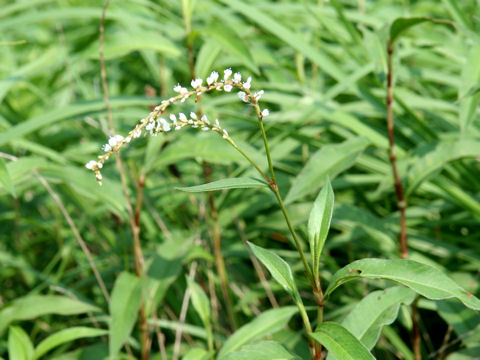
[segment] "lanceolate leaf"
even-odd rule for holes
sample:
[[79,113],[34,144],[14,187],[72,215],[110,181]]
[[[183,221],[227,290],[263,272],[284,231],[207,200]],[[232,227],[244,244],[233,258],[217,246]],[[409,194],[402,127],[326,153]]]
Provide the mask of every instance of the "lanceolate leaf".
[[77,339],[91,337],[101,336],[106,334],[109,332],[106,330],[93,328],[83,327],[74,327],[62,330],[48,337],[41,342],[35,349],[34,356],[33,358],[36,359],[40,358],[49,351],[62,344],[73,341]]
[[353,335],[346,329],[339,324],[331,322],[326,322],[319,325],[314,333],[308,335],[328,349],[329,353],[335,355],[338,359],[347,360],[373,360],[375,359],[364,345]]
[[365,138],[355,138],[339,144],[327,145],[320,149],[310,158],[305,166],[301,171],[294,181],[290,190],[285,200],[286,204],[292,202],[304,196],[317,191],[319,187],[323,185],[327,178],[332,178],[353,165],[357,157],[365,148],[370,142]]
[[417,160],[407,174],[407,187],[406,194],[409,195],[424,181],[450,161],[466,157],[476,157],[480,156],[480,141],[466,138],[468,139],[461,139],[454,142],[448,141],[441,141],[435,144],[431,151],[427,152],[424,156]]
[[310,213],[308,224],[308,235],[313,265],[313,271],[315,278],[318,276],[320,258],[324,245],[330,226],[330,224],[333,212],[334,198],[334,194],[329,180],[327,179],[326,183],[320,192],[316,200]]
[[[375,291],[370,293],[358,303],[342,322],[342,326],[346,329],[364,344],[366,348],[371,350],[378,340],[383,326],[393,323],[397,317],[400,305],[403,303],[408,305],[414,300],[416,293],[408,288],[397,286],[383,290]],[[329,353],[327,360],[333,360],[340,359]]]
[[13,321],[33,319],[47,314],[70,315],[98,311],[101,309],[87,303],[64,296],[59,296],[49,295],[45,296],[39,295],[31,295],[16,300],[4,308],[0,312],[0,333]]
[[398,18],[392,23],[390,30],[390,39],[392,46],[402,33],[406,31],[410,28],[418,24],[426,22],[440,23],[447,24],[451,24],[451,22],[444,20],[433,19],[428,17],[412,17],[408,18]]
[[244,346],[241,350],[230,353],[222,359],[226,360],[301,360],[301,358],[297,356],[292,354],[288,351],[279,343],[272,341],[265,341],[254,344]]
[[8,349],[9,359],[16,360],[33,360],[33,351],[34,353],[33,345],[29,337],[22,328],[17,326],[13,326],[9,328],[8,345]]
[[130,334],[137,319],[137,314],[142,298],[142,291],[141,280],[137,277],[127,272],[122,272],[115,282],[111,297],[110,308],[111,321],[110,324],[110,332],[109,351],[110,357],[115,358],[124,343]]
[[354,262],[337,271],[332,278],[328,287],[325,292],[325,296],[329,296],[337,287],[351,280],[360,278],[371,279],[382,279],[394,281],[410,288],[426,298],[436,300],[452,298],[456,298],[466,305],[466,306],[475,310],[480,310],[480,300],[470,293],[466,291],[459,286],[450,278],[438,269],[431,266],[410,260],[398,259],[391,260],[379,259],[362,259]]
[[272,334],[280,330],[285,326],[286,326],[292,316],[298,311],[296,307],[291,306],[289,307],[285,307],[268,310],[264,312],[249,323],[243,326],[238,330],[225,342],[218,355],[218,360],[224,359],[227,354],[238,349],[253,340],[264,336],[268,334]]
[[202,288],[196,283],[194,281],[187,277],[187,282],[191,293],[191,297],[193,306],[199,315],[205,327],[210,327],[210,304],[208,299]]
[[186,187],[177,187],[176,189],[187,192],[197,192],[214,191],[227,189],[246,188],[268,188],[268,184],[260,179],[250,178],[230,178],[211,182],[209,183],[196,186]]
[[16,197],[16,195],[14,185],[8,172],[8,170],[3,159],[1,157],[0,160],[0,182],[5,188],[12,196]]
[[274,253],[268,250],[264,249],[249,242],[248,243],[254,254],[262,263],[269,271],[274,279],[291,295],[296,303],[302,303],[299,293],[294,280],[292,271],[289,265],[284,260]]

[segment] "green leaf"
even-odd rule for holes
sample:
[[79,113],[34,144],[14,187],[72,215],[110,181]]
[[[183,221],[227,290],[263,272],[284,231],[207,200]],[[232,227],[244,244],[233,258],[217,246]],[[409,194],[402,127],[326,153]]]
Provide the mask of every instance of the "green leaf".
[[122,346],[129,336],[136,321],[138,312],[142,298],[142,286],[141,279],[127,272],[122,272],[118,277],[115,282],[111,297],[110,306],[109,306],[111,318],[110,327],[110,332],[109,353],[110,357],[115,358]]
[[331,219],[333,214],[334,194],[329,179],[327,178],[326,183],[317,197],[310,213],[308,224],[308,235],[313,265],[313,273],[315,278],[318,277],[320,258],[330,226]]
[[0,334],[12,321],[29,320],[48,314],[69,315],[100,311],[98,307],[64,296],[46,295],[48,296],[36,295],[30,295],[16,300],[9,304],[0,311]]
[[285,202],[290,203],[304,196],[316,191],[319,187],[323,185],[328,178],[332,178],[341,172],[349,168],[355,163],[356,159],[370,142],[365,138],[360,137],[338,144],[328,145],[324,146],[313,155],[295,179],[286,197]]
[[190,289],[192,304],[195,309],[199,315],[205,327],[210,327],[210,317],[211,315],[209,299],[208,298],[201,287],[196,283],[188,277],[187,278],[188,288]]
[[[342,326],[363,343],[367,349],[371,350],[377,342],[383,327],[392,323],[397,317],[400,305],[403,303],[408,305],[415,299],[416,293],[408,288],[398,286],[372,292],[362,299],[345,318],[342,322]],[[333,355],[329,354],[327,360],[333,360],[338,359]]]
[[[453,142],[445,140],[437,143],[430,143],[426,148],[431,148],[424,155],[415,161],[412,167],[408,170],[407,177],[407,188],[405,193],[407,196],[413,192],[419,185],[441,169],[449,162],[458,159],[468,157],[476,157],[480,156],[480,141],[473,139],[461,139]],[[428,149],[421,149],[424,151]]]
[[235,0],[221,0],[224,4],[239,12],[265,30],[271,33],[305,56],[307,58],[319,66],[318,67],[337,80],[341,80],[346,77],[342,70],[338,67],[336,63],[327,56],[320,52],[314,47],[283,25],[275,20],[270,16],[266,14],[257,7],[249,5],[243,1]]
[[[152,50],[159,53],[176,57],[181,54],[180,50],[168,39],[157,32],[152,32],[144,31],[137,33],[131,31],[127,32],[113,32],[105,36],[104,51],[104,56],[106,60],[109,60],[124,56],[134,51],[141,50]],[[84,58],[88,58],[99,59],[99,45],[97,41],[86,51],[82,54]]]
[[375,359],[364,345],[353,335],[349,331],[339,324],[331,322],[324,322],[318,326],[315,332],[308,335],[322,345],[332,354],[338,358],[344,360],[366,360]]
[[214,22],[207,27],[203,29],[204,33],[208,35],[212,38],[218,41],[219,45],[221,45],[222,49],[230,53],[240,60],[251,70],[257,74],[259,74],[259,70],[254,61],[249,49],[242,39],[233,31],[229,28],[229,24],[222,24]]
[[35,348],[34,355],[33,359],[37,359],[41,357],[51,350],[62,344],[75,340],[83,338],[102,336],[102,335],[109,334],[107,330],[93,328],[83,327],[74,327],[62,330],[54,334],[49,336],[45,339]]
[[221,45],[215,40],[212,39],[205,42],[200,49],[197,58],[195,62],[195,71],[198,78],[205,79],[209,75],[215,61],[222,49]]
[[254,254],[262,263],[269,271],[274,279],[291,295],[296,303],[302,303],[302,301],[293,277],[293,274],[291,269],[287,262],[271,251],[267,250],[248,242],[249,245]]
[[264,181],[260,179],[252,178],[228,178],[200,185],[188,187],[178,187],[175,189],[187,192],[198,192],[213,191],[229,189],[246,188],[268,188],[268,184]]
[[265,341],[254,344],[244,346],[241,350],[230,353],[222,358],[225,360],[302,360],[299,356],[292,354],[288,351],[279,343],[272,341]]
[[[466,64],[462,67],[462,80],[459,88],[460,108],[459,118],[461,133],[465,135],[474,119],[475,115],[480,99],[480,94],[478,94],[480,87],[479,80],[480,82],[480,63],[478,60],[480,57],[480,46],[474,43],[468,55]],[[466,95],[461,94],[466,91],[468,91]]]
[[337,287],[351,280],[360,278],[369,279],[382,279],[394,281],[410,288],[426,298],[437,300],[452,298],[456,298],[462,302],[466,306],[475,310],[480,310],[480,300],[460,287],[453,280],[436,268],[425,264],[410,260],[400,259],[387,260],[381,259],[362,259],[354,262],[337,271],[332,278],[328,287],[325,292],[325,296],[329,296]]
[[9,328],[8,345],[8,351],[9,359],[14,360],[32,360],[34,351],[32,342],[31,342],[29,337],[22,328],[16,326],[12,326]]
[[277,332],[286,326],[292,316],[298,311],[296,307],[292,306],[285,307],[268,310],[264,312],[249,323],[243,326],[227,339],[220,351],[218,355],[218,360],[224,359],[225,355],[240,348],[242,346],[249,343],[255,339]]
[[440,20],[427,17],[411,17],[407,18],[397,18],[392,24],[390,28],[390,39],[392,46],[402,33],[406,31],[410,28],[414,26],[425,22],[429,22],[447,24],[451,24],[451,22],[446,20]]
[[14,197],[16,197],[16,195],[15,188],[7,168],[3,159],[1,157],[0,159],[0,182],[10,194]]

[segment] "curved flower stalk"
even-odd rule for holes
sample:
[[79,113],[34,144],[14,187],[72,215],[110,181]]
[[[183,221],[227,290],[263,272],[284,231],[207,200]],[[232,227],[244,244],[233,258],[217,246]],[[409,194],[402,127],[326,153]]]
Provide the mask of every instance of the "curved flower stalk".
[[124,138],[122,135],[115,135],[110,137],[107,143],[102,146],[106,154],[99,155],[97,160],[91,160],[85,165],[87,169],[94,171],[98,183],[101,185],[103,177],[100,170],[102,169],[104,164],[114,152],[119,152],[123,146],[129,143],[134,139],[147,134],[155,136],[163,132],[168,132],[180,130],[185,127],[197,128],[203,131],[213,131],[218,133],[247,158],[263,176],[267,181],[268,178],[235,143],[228,133],[226,129],[222,128],[217,118],[212,124],[205,114],[200,118],[193,112],[188,116],[181,112],[177,114],[170,113],[168,119],[161,117],[171,105],[181,102],[182,103],[193,96],[195,96],[195,101],[205,93],[216,91],[221,91],[230,92],[235,88],[239,89],[238,96],[244,103],[249,103],[257,109],[257,113],[260,117],[269,116],[269,109],[260,110],[258,102],[264,92],[263,90],[254,93],[250,92],[252,77],[242,82],[242,75],[238,72],[232,75],[232,69],[226,69],[222,80],[219,80],[219,74],[214,70],[206,80],[206,85],[203,85],[203,79],[193,79],[191,82],[192,91],[178,84],[173,89],[178,95],[162,101],[147,117],[142,119]]

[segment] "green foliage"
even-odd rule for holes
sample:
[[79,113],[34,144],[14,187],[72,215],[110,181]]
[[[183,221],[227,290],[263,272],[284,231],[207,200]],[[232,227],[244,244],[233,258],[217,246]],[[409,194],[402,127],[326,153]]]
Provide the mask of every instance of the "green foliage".
[[[480,267],[480,154],[479,89],[480,75],[479,1],[227,0],[111,1],[104,15],[104,51],[108,107],[104,99],[99,32],[104,1],[3,0],[0,13],[0,359],[141,359],[146,326],[151,359],[310,359],[310,349],[321,343],[329,359],[414,359],[412,307],[419,313],[422,358],[467,359],[478,358],[480,338],[480,287],[477,274]],[[157,106],[179,94],[172,90],[178,84],[191,90],[191,79],[206,77],[229,68],[242,74],[241,83],[251,77],[251,93],[266,90],[259,101],[242,102],[236,89],[213,90],[168,107],[163,116],[195,113],[219,120],[238,149],[219,135],[198,129],[181,129],[133,139],[105,163],[101,188],[84,164],[104,153],[101,148],[113,133],[126,137]],[[394,147],[400,180],[405,196],[409,259],[398,260],[399,208],[390,159],[386,114],[387,40],[393,45],[393,83]],[[133,276],[136,261],[143,267],[141,277]],[[262,117],[263,134],[257,116],[266,108],[270,115]],[[143,256],[133,249],[138,240]]]

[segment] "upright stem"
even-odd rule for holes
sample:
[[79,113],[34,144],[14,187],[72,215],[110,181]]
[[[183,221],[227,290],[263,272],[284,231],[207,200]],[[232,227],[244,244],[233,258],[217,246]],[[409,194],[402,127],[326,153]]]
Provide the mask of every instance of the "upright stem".
[[393,47],[389,38],[387,46],[388,62],[387,87],[387,95],[386,99],[387,105],[387,126],[389,141],[389,154],[394,180],[395,187],[400,215],[400,228],[399,241],[401,257],[405,259],[408,258],[407,233],[406,232],[406,216],[405,216],[407,204],[403,192],[403,186],[399,176],[396,164],[396,157],[394,137],[394,124],[393,103],[394,99],[393,90]]
[[[393,77],[393,45],[389,39],[387,43],[387,53],[388,57],[387,92],[386,100],[387,106],[387,126],[389,141],[389,152],[395,187],[400,215],[400,232],[399,236],[400,256],[404,259],[408,259],[408,248],[406,226],[406,211],[407,203],[403,193],[403,186],[399,176],[396,164],[396,157],[394,137],[394,123],[393,104],[394,100]],[[415,360],[422,360],[421,349],[421,339],[419,331],[418,318],[418,310],[416,301],[411,305],[412,315],[412,338]]]

